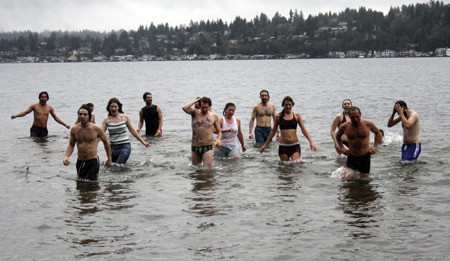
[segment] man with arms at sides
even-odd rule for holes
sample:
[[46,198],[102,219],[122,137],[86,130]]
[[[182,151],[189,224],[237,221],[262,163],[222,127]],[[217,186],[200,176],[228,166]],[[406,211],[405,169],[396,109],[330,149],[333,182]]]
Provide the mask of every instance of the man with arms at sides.
[[152,104],[152,94],[149,92],[145,92],[143,95],[143,99],[147,105],[139,111],[139,121],[137,131],[139,133],[143,126],[145,120],[146,135],[153,136],[157,136],[161,135],[162,131],[163,118],[161,110],[157,105]]
[[[269,102],[270,96],[268,90],[262,90],[260,93],[261,102],[255,105],[252,111],[249,127],[249,139],[255,138],[255,143],[260,144],[264,144],[267,140],[272,129],[272,119],[275,120],[276,113],[274,104]],[[253,131],[254,121],[256,117],[256,126],[254,130],[255,134],[254,137],[252,131]],[[279,134],[277,129],[277,138]]]
[[110,167],[112,163],[111,149],[106,136],[101,127],[91,122],[92,113],[88,105],[84,104],[78,109],[78,119],[80,123],[76,125],[71,129],[70,134],[69,145],[68,145],[63,163],[67,167],[70,163],[69,159],[74,150],[75,143],[77,145],[78,157],[76,165],[77,173],[79,179],[94,181],[98,179],[98,175],[100,167],[99,159],[97,153],[98,143],[100,139],[103,143],[107,156],[107,160],[105,164],[106,167]]
[[[202,163],[206,167],[210,168],[212,165],[214,153],[213,148],[213,138],[214,129],[220,130],[219,117],[214,113],[209,110],[212,105],[211,99],[207,97],[201,97],[189,102],[182,107],[184,112],[191,115],[192,119],[192,144],[191,148],[192,162],[193,165],[198,165]],[[219,146],[222,134],[219,130],[217,137],[217,140],[214,146]],[[200,101],[200,109],[196,109],[192,106]]]
[[[349,99],[344,99],[342,103],[342,107],[343,111],[335,116],[332,123],[330,131],[330,134],[332,138],[334,143],[335,149],[339,154],[342,154],[342,150],[341,152],[340,147],[336,139],[336,129],[340,127],[340,125],[348,121],[350,121],[349,114],[349,109],[351,108],[352,104],[351,100]],[[343,134],[342,139],[345,148],[347,148],[348,144],[347,137]]]
[[53,107],[47,104],[48,99],[49,101],[49,96],[47,92],[44,91],[39,94],[39,103],[30,105],[28,109],[16,115],[12,115],[10,119],[14,119],[18,117],[22,117],[30,113],[30,112],[34,112],[34,118],[32,127],[30,129],[30,137],[44,137],[48,136],[47,124],[48,120],[49,114],[53,117],[55,121],[64,126],[69,130],[70,126],[66,124],[61,120],[59,118],[55,113]]
[[[402,156],[402,161],[416,161],[419,156],[421,152],[420,133],[420,119],[419,114],[415,111],[408,109],[407,105],[404,101],[400,100],[395,103],[395,104],[387,125],[389,127],[394,126],[401,121],[403,130],[403,140],[401,156]],[[397,118],[394,114],[398,114]]]
[[[343,154],[348,155],[346,165],[347,168],[343,174],[343,179],[349,180],[355,177],[355,171],[359,171],[361,179],[369,176],[370,172],[371,155],[373,155],[377,152],[378,145],[381,139],[381,134],[377,126],[372,121],[361,118],[361,112],[359,108],[355,106],[352,106],[349,111],[350,121],[341,125],[336,135],[337,141]],[[370,147],[370,132],[373,132],[375,135],[373,147]],[[343,144],[342,137],[345,134],[348,140],[348,148],[345,148]]]

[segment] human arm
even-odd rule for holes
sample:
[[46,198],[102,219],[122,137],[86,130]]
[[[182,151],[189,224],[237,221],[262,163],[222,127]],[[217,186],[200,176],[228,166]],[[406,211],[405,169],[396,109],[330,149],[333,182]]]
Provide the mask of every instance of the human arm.
[[249,125],[249,139],[253,139],[253,133],[254,121],[257,115],[257,106],[254,106],[251,116],[251,117]]
[[162,131],[163,121],[163,117],[162,112],[159,106],[157,108],[157,112],[159,120],[159,123],[158,128],[155,134],[156,136],[161,135]]
[[107,156],[107,160],[105,163],[105,167],[109,168],[112,164],[112,155],[111,148],[105,133],[100,127],[98,127],[98,131],[100,140],[103,142],[105,151]]
[[349,149],[343,144],[342,139],[341,140],[343,134],[344,134],[346,129],[348,125],[346,122],[345,124],[341,124],[341,125],[336,133],[336,140],[339,146],[339,152],[345,155],[348,155],[349,151]]
[[142,108],[139,112],[139,119],[138,126],[136,130],[139,133],[141,130],[143,126],[143,124],[144,118],[143,120],[143,115]]
[[105,117],[105,118],[102,122],[101,128],[102,126],[102,131],[106,133],[107,129],[107,125],[108,117]]
[[340,146],[337,141],[336,136],[336,128],[338,128],[338,124],[340,120],[338,115],[337,114],[333,120],[330,130],[330,136],[331,136],[334,143],[335,149],[338,153],[343,153],[340,150]]
[[[271,106],[272,108],[272,117],[274,123],[275,121],[276,115],[277,115],[275,107],[276,106],[272,104]],[[280,131],[278,127],[276,128],[275,127],[275,126],[272,127],[276,129],[276,132],[276,140],[279,141],[280,133]]]
[[189,102],[184,105],[183,106],[182,108],[185,113],[192,115],[195,113],[196,109],[191,107],[198,102],[199,102],[202,97],[200,97],[196,99]]
[[73,153],[76,139],[75,138],[75,133],[73,127],[71,131],[70,130],[70,135],[68,147],[67,146],[65,157],[63,161],[63,163],[66,167],[67,166],[70,164],[70,160],[69,159],[72,154]]
[[378,148],[378,145],[381,143],[382,137],[381,133],[379,129],[374,123],[369,121],[369,126],[371,131],[375,134],[374,137],[374,141],[373,146],[370,150],[371,155],[374,155],[376,152]]
[[29,106],[25,111],[18,113],[20,114],[13,115],[12,114],[11,119],[14,119],[18,117],[22,117],[28,114],[33,111],[34,111],[34,105]]
[[316,151],[317,149],[315,144],[312,140],[307,130],[306,129],[303,121],[300,114],[296,113],[295,114],[296,118],[297,116],[297,121],[300,128],[302,132],[305,137],[309,141],[311,150]]
[[276,134],[278,127],[278,116],[279,118],[278,114],[275,118],[273,127],[270,133],[269,134],[268,138],[264,144],[260,149],[260,153],[263,153],[264,151],[269,145],[271,141]]
[[54,109],[55,108],[51,107],[50,112],[51,116],[53,117],[55,121],[64,126],[68,129],[70,129],[70,125],[66,124],[55,114]]
[[146,147],[148,147],[151,145],[143,139],[132,125],[130,118],[127,115],[123,114],[123,117],[127,127],[131,134]]
[[[214,112],[214,114],[213,116],[215,120],[214,121],[214,129],[219,130],[220,130],[220,120],[218,116]],[[220,146],[221,142],[220,141],[222,137],[222,131],[218,131],[217,135],[217,139],[215,143],[214,144],[215,148],[216,147]]]
[[396,114],[398,109],[396,109],[400,107],[401,110],[401,106],[399,104],[395,104],[393,110],[393,111],[388,121],[388,122],[387,126],[390,127],[394,126],[401,121],[401,118],[399,117],[395,117],[395,113]]
[[406,117],[404,112],[405,110],[405,109],[399,106],[396,109],[399,116],[400,120],[405,128],[409,128],[415,124],[415,123],[418,119],[418,114],[415,112],[409,112],[410,114],[408,118]]
[[246,147],[245,143],[244,138],[241,127],[241,123],[240,119],[236,119],[236,120],[238,127],[238,131],[237,135],[238,139],[241,144],[242,150],[244,152],[246,151]]

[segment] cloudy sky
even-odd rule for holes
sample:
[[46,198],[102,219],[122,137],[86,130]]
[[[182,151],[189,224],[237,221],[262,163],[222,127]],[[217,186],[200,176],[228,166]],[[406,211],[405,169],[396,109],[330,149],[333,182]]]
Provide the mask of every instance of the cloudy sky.
[[[315,15],[329,11],[336,12],[344,11],[346,7],[357,9],[361,6],[382,12],[386,14],[391,6],[400,6],[404,4],[426,3],[429,1],[415,0],[316,0],[199,0],[0,0],[0,32],[20,31],[27,30],[35,31],[54,30],[67,30],[71,31],[87,29],[97,31],[107,31],[123,29],[128,30],[135,30],[141,25],[168,23],[172,26],[183,24],[188,25],[190,21],[211,20],[221,19],[225,22],[232,22],[236,16],[248,19],[252,19],[263,12],[271,19],[277,10],[282,16],[288,17],[290,9],[302,11],[305,17],[310,14]],[[450,0],[444,0],[443,3],[450,3]]]

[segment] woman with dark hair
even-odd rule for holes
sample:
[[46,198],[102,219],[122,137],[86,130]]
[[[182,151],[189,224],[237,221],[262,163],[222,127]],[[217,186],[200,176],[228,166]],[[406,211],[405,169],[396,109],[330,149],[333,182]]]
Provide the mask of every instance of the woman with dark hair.
[[126,130],[128,129],[135,138],[142,143],[145,147],[149,147],[151,145],[143,139],[137,132],[133,126],[128,116],[122,112],[122,103],[116,98],[111,98],[108,103],[106,109],[108,112],[108,116],[103,120],[102,124],[102,128],[105,133],[108,129],[110,143],[112,152],[112,162],[119,164],[125,164],[127,161],[131,153],[131,144]]
[[241,157],[241,153],[239,147],[239,142],[241,145],[243,153],[246,151],[243,134],[241,128],[241,123],[240,119],[234,117],[234,115],[236,108],[235,104],[230,102],[226,104],[223,112],[223,116],[219,121],[221,127],[220,132],[221,130],[222,136],[220,142],[220,146],[214,147],[214,158],[230,158],[235,159]]
[[[344,99],[342,102],[342,107],[343,111],[342,112],[337,114],[334,118],[330,129],[330,134],[333,140],[336,151],[340,154],[342,154],[342,152],[338,143],[336,139],[336,129],[339,129],[340,125],[348,121],[350,121],[349,112],[350,108],[352,107],[352,103],[350,99]],[[343,145],[344,145],[346,149],[348,145],[348,141],[347,138],[344,134],[342,137]]]
[[299,113],[295,113],[291,110],[294,105],[293,98],[287,96],[283,99],[282,104],[283,110],[277,115],[276,115],[273,128],[269,135],[269,137],[265,144],[261,147],[260,152],[263,153],[265,149],[269,146],[271,140],[275,135],[279,126],[280,129],[279,146],[278,154],[281,161],[295,161],[300,160],[301,154],[301,149],[297,135],[297,125],[299,126],[303,134],[310,144],[310,148],[314,151],[316,151],[316,146],[313,142],[309,134],[304,125],[304,123]]

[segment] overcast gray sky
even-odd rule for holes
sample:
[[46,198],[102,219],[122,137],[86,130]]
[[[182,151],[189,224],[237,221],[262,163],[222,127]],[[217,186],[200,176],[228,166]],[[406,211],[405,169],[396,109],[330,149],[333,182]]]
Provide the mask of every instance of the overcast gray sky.
[[[225,22],[232,22],[236,16],[248,19],[252,19],[263,12],[271,19],[277,10],[282,16],[288,17],[290,9],[302,11],[306,19],[309,14],[313,15],[330,11],[335,12],[343,11],[346,7],[357,9],[362,6],[382,12],[386,14],[391,6],[397,6],[420,3],[425,3],[429,1],[385,0],[369,0],[365,1],[357,0],[251,0],[0,0],[0,32],[20,31],[27,30],[35,31],[54,30],[71,31],[87,29],[97,31],[107,31],[123,29],[128,30],[137,30],[139,25],[149,25],[152,21],[155,25],[168,22],[171,27],[182,24],[188,25],[190,21],[211,20],[221,19]],[[444,3],[450,3],[450,0],[445,0]]]

